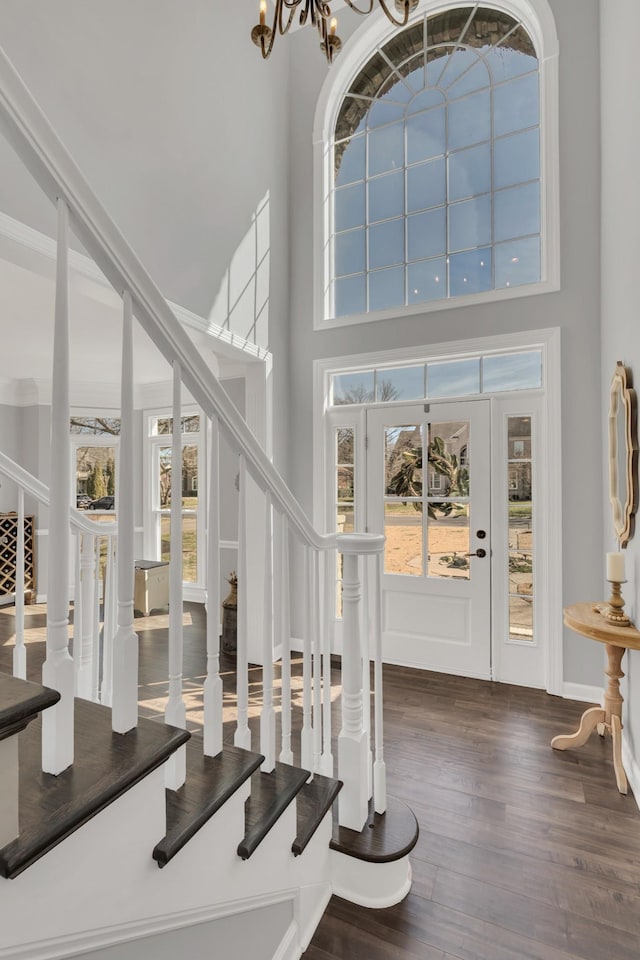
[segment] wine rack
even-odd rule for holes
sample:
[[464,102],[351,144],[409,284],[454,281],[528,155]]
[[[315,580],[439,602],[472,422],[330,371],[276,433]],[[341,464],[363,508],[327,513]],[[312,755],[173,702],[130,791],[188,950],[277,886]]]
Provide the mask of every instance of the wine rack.
[[[0,513],[0,594],[14,594],[16,590],[16,569],[17,547],[19,531],[17,513]],[[25,537],[24,552],[24,583],[27,602],[34,602],[36,593],[35,584],[34,525],[34,518],[27,515],[24,519],[24,533]]]

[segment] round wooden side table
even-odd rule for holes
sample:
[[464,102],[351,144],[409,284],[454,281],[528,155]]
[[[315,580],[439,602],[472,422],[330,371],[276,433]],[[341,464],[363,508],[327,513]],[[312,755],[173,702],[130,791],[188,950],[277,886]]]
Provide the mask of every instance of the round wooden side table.
[[632,624],[624,627],[611,624],[598,612],[596,604],[584,602],[564,608],[564,623],[577,633],[605,644],[607,655],[607,667],[605,671],[608,681],[604,694],[604,707],[591,707],[582,714],[578,730],[574,734],[555,736],[551,742],[552,749],[563,750],[583,746],[595,728],[602,737],[608,732],[612,735],[613,751],[613,762],[618,790],[625,795],[628,791],[627,779],[622,764],[622,698],[619,681],[624,675],[620,665],[626,649],[640,649],[640,633]]

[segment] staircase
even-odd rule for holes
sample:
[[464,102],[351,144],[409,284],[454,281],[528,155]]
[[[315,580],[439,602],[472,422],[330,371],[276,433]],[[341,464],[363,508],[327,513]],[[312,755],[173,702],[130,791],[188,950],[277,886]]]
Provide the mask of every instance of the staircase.
[[[58,211],[54,354],[52,358],[51,473],[49,486],[0,454],[0,473],[16,484],[18,529],[24,529],[25,496],[49,508],[47,611],[47,653],[40,686],[26,683],[28,651],[24,635],[24,544],[17,544],[15,676],[0,675],[0,959],[64,957],[168,931],[177,931],[286,903],[291,906],[276,955],[297,958],[307,945],[332,892],[372,907],[400,901],[410,887],[409,853],[418,836],[413,813],[387,796],[384,759],[380,603],[382,536],[318,534],[154,284],[115,227],[4,54],[0,50],[0,119],[3,131]],[[207,665],[202,736],[188,733],[183,682],[183,596],[181,548],[171,552],[168,658],[168,700],[164,723],[138,717],[138,640],[134,627],[134,490],[133,323],[140,324],[172,368],[172,459],[181,463],[181,414],[185,394],[195,399],[208,423],[207,560]],[[70,507],[68,251],[71,228],[122,298],[122,326],[120,466],[115,524],[95,524]],[[240,591],[232,745],[222,736],[224,695],[219,652],[220,516],[219,437],[235,451],[239,478],[238,577],[245,584],[252,543],[247,496],[250,479],[260,492],[263,513],[264,579],[260,724],[257,738],[249,726],[248,596]],[[292,731],[291,567],[301,568],[306,616],[302,657],[302,727],[298,740]],[[333,593],[335,552],[342,554],[343,649],[340,665],[341,727],[334,730],[331,639],[326,611]],[[172,478],[171,530],[182,528],[180,470]],[[280,650],[281,700],[277,710],[274,699],[274,650]],[[69,570],[73,570],[73,657],[69,637]],[[107,559],[103,581],[96,560],[103,543]]]

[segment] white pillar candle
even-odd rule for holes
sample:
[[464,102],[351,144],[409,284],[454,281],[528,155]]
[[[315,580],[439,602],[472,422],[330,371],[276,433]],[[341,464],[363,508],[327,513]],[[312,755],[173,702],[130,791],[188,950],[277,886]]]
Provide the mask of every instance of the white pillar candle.
[[619,552],[611,552],[606,555],[607,581],[624,582],[625,578],[625,564],[624,555]]

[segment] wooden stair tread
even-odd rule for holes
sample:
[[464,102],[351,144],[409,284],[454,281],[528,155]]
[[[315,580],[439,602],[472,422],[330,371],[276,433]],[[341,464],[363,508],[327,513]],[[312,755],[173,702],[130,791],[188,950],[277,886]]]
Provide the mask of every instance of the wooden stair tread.
[[245,836],[237,848],[238,855],[244,860],[248,859],[309,778],[311,772],[286,764],[276,763],[274,770],[268,774],[257,770],[253,775],[251,781],[251,795],[245,805]]
[[419,827],[414,813],[404,802],[388,796],[386,813],[381,815],[375,813],[373,800],[370,801],[367,820],[361,832],[339,826],[334,814],[333,836],[330,844],[330,848],[346,855],[362,860],[374,863],[383,863],[398,860],[407,855],[418,841]]
[[187,771],[185,784],[178,791],[166,790],[167,814],[167,834],[154,849],[153,856],[160,867],[165,866],[175,855],[258,768],[264,759],[261,755],[230,745],[225,745],[222,752],[215,757],[205,757],[202,752],[202,737],[193,737],[187,745]]
[[5,673],[0,673],[0,740],[4,739],[17,733],[25,728],[43,710],[57,703],[60,698],[59,692],[32,682],[17,678]]
[[297,835],[292,845],[292,852],[297,856],[302,853],[331,807],[343,785],[342,781],[314,773],[313,779],[305,783],[296,797],[297,811]]
[[189,732],[155,721],[139,718],[138,727],[125,735],[112,733],[110,708],[77,698],[75,702],[75,758],[73,766],[56,776],[41,772],[41,720],[34,721],[20,737],[20,836],[0,850],[0,875],[7,878],[15,877],[159,766],[177,749],[189,739]]

